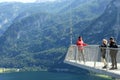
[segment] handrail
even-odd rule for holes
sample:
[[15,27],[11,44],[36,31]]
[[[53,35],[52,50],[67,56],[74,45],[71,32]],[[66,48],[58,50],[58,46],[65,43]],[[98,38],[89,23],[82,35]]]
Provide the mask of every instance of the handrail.
[[[120,50],[120,46],[119,48],[115,48],[103,47],[99,47],[99,45],[90,45],[85,47],[84,48],[84,53],[85,59],[85,63],[88,62],[92,61],[93,63],[94,61],[94,66],[92,67],[94,67],[98,66],[97,62],[101,62],[101,55],[100,50],[101,48],[106,50],[106,57],[108,66],[111,67],[110,64],[111,66],[111,60],[109,59],[111,59],[109,55],[110,50],[118,50],[117,59],[117,62],[120,63],[120,58],[119,60],[118,56],[120,56],[119,52]],[[68,50],[65,60],[72,60],[76,61],[77,64],[78,60],[78,47],[75,45],[71,45]],[[78,62],[83,62],[83,60],[82,60]],[[109,68],[105,69],[108,70],[108,69]],[[118,67],[120,67],[119,65]]]

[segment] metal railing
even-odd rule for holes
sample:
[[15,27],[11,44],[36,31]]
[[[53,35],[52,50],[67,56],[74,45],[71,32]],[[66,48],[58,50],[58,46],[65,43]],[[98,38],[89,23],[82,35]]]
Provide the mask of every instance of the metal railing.
[[[85,47],[84,46],[84,51],[85,63],[88,62],[93,62],[93,67],[99,66],[100,65],[101,67],[101,64],[97,64],[100,62],[101,62],[101,56],[102,58],[100,49],[99,45],[90,45]],[[66,56],[65,60],[69,60],[67,61],[71,60],[72,62],[72,60],[76,62],[77,64],[78,58],[78,47],[75,45],[71,45],[69,48],[67,53]],[[105,48],[106,50],[106,59],[109,69],[111,66],[111,60],[109,52],[110,54],[110,50],[118,50],[117,55],[117,63],[120,63],[120,53],[119,55],[120,51],[120,48],[110,48],[109,47]],[[120,65],[118,65],[118,68],[120,68]],[[82,60],[82,58],[80,62],[84,61]],[[102,64],[103,66],[103,63]]]

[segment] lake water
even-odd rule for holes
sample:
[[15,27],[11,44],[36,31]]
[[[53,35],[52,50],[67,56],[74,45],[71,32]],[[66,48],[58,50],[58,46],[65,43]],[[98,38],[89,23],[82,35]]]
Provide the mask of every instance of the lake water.
[[20,72],[16,73],[6,73],[0,74],[0,80],[109,80],[111,79],[107,79],[99,77],[88,75],[82,74],[84,75],[80,74],[68,73],[59,72],[61,73],[53,72]]

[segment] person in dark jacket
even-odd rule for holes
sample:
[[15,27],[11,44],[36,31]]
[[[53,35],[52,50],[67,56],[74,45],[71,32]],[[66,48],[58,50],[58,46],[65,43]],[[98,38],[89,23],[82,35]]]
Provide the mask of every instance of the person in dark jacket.
[[107,68],[107,64],[105,54],[106,56],[106,52],[107,42],[109,42],[105,39],[103,39],[102,42],[101,46],[100,44],[101,54],[101,59],[104,64],[103,69],[106,68]]
[[112,68],[111,66],[110,70],[117,69],[117,60],[116,59],[118,50],[115,48],[118,48],[118,46],[115,41],[113,37],[110,38],[109,46],[110,50],[110,55],[112,64]]

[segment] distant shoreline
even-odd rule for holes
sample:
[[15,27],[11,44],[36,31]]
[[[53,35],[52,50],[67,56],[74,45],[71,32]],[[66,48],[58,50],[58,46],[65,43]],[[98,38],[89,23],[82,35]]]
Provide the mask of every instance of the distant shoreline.
[[23,68],[0,68],[0,74],[5,73],[20,72],[33,71],[47,71],[47,69],[43,69],[36,67],[25,67]]
[[20,72],[20,69],[16,68],[0,68],[0,73],[5,73],[16,72]]

